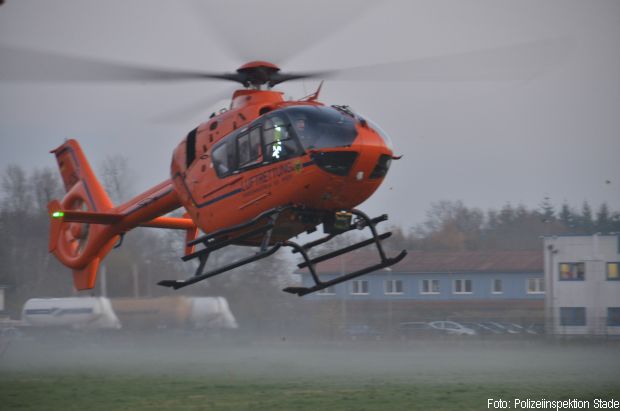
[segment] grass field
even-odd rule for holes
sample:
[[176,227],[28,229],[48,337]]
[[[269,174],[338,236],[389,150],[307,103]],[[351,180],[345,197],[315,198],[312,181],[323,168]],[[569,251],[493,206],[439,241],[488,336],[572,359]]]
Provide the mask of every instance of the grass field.
[[0,359],[0,410],[354,410],[487,410],[487,398],[508,400],[511,405],[514,398],[561,400],[566,399],[592,400],[599,398],[620,400],[620,348],[619,344],[568,342],[559,343],[456,340],[407,344],[388,344],[383,342],[314,344],[276,341],[256,343],[213,342],[194,337],[155,339],[151,338],[95,339],[41,339],[13,342]]

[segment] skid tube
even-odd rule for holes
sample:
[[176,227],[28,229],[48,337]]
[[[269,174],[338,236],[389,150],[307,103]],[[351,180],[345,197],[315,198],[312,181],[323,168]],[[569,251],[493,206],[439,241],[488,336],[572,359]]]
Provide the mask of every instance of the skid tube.
[[[291,241],[285,241],[281,245],[293,248],[293,253],[300,253],[305,261],[297,265],[301,268],[307,267],[311,275],[315,285],[311,287],[286,287],[283,291],[300,296],[300,297],[352,279],[374,271],[389,267],[401,261],[407,254],[407,250],[402,250],[396,257],[388,258],[385,253],[382,246],[381,241],[391,236],[391,231],[378,235],[375,225],[380,222],[387,220],[387,214],[371,219],[364,213],[358,210],[354,209],[348,211],[357,217],[357,221],[350,225],[348,228],[337,234],[330,234],[318,240],[301,245]],[[317,263],[325,261],[374,243],[376,245],[380,259],[379,263],[372,265],[350,273],[342,275],[329,281],[321,281],[315,267]],[[354,229],[362,229],[368,226],[373,237],[314,258],[310,258],[307,253],[311,248],[324,243],[330,240],[336,236]]]

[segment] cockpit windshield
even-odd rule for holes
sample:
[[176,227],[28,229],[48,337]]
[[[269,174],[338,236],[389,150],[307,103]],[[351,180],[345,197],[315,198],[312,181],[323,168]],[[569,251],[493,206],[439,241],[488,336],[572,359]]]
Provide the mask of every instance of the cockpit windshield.
[[213,147],[211,157],[217,175],[221,178],[244,171],[263,164],[273,163],[304,155],[306,150],[350,146],[356,138],[357,134],[354,117],[333,108],[310,106],[295,106],[273,111],[259,118],[247,126],[232,133],[224,138]]
[[394,149],[393,145],[392,140],[388,133],[384,130],[376,123],[367,117],[356,112],[356,116],[358,119],[362,119],[367,122],[370,127],[381,137],[388,148],[393,151]]
[[327,148],[350,146],[357,136],[357,132],[354,119],[344,113],[332,108],[317,106],[298,106],[286,108],[282,110],[291,119],[291,124],[300,142],[303,146],[305,150]]
[[364,119],[367,121],[370,126],[384,141],[386,145],[389,149],[393,151],[394,150],[392,141],[390,136],[376,123],[366,117]]

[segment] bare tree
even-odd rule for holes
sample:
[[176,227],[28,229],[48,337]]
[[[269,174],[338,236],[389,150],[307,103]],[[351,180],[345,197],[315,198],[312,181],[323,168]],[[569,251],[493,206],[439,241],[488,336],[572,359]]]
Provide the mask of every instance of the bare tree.
[[134,173],[131,169],[129,161],[124,155],[113,155],[107,157],[103,162],[100,169],[100,176],[101,182],[114,204],[119,204],[129,199],[132,192],[133,184],[135,177]]
[[59,179],[58,172],[49,168],[45,168],[41,169],[36,169],[30,178],[36,207],[39,212],[46,213],[48,204],[52,199],[61,198],[63,190]]
[[32,198],[30,189],[25,171],[20,167],[16,165],[10,165],[6,168],[2,178],[2,187],[3,195],[2,204],[4,210],[12,212],[26,212],[31,206]]

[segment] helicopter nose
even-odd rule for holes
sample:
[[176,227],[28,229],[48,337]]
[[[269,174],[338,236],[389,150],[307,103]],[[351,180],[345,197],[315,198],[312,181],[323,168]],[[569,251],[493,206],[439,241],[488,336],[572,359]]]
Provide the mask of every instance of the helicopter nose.
[[351,176],[358,182],[379,183],[385,177],[390,167],[392,160],[392,150],[386,143],[385,139],[380,136],[376,131],[367,127],[360,127],[356,147],[359,154]]

